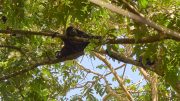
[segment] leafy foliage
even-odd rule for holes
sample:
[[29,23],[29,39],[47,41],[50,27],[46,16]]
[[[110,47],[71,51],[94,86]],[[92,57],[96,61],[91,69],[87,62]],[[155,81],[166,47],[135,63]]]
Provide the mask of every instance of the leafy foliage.
[[[145,58],[149,58],[153,61],[154,59],[158,64],[154,72],[161,74],[157,83],[159,92],[158,95],[159,100],[164,100],[171,99],[178,100],[177,91],[180,80],[180,43],[174,40],[169,39],[167,40],[162,40],[153,43],[135,44],[131,44],[127,45],[123,44],[114,44],[112,45],[108,44],[102,45],[109,38],[113,39],[126,38],[135,38],[136,43],[140,39],[156,35],[164,37],[162,33],[154,29],[126,17],[114,13],[104,8],[95,5],[87,0],[0,0],[0,18],[6,17],[7,21],[0,20],[0,30],[23,30],[47,32],[58,32],[62,34],[64,33],[66,28],[71,25],[93,35],[103,36],[101,42],[94,40],[90,40],[90,44],[85,50],[87,55],[81,58],[85,63],[89,70],[92,70],[108,78],[109,84],[111,87],[122,99],[127,100],[123,91],[123,88],[118,85],[112,74],[105,74],[109,72],[107,66],[102,63],[93,55],[92,51],[98,51],[101,49],[111,48],[117,52],[133,59],[138,59],[142,54]],[[79,67],[75,61],[81,62],[81,60],[73,60],[50,64],[45,64],[41,66],[37,65],[37,68],[2,81],[0,83],[0,99],[5,100],[35,100],[39,101],[50,100],[54,101],[59,100],[79,100],[96,101],[101,100],[106,97],[114,101],[119,100],[115,96],[110,94],[107,90],[107,85],[101,76],[86,71]],[[14,73],[23,69],[32,67],[36,63],[46,60],[51,61],[55,58],[55,52],[61,49],[62,42],[60,38],[56,38],[40,35],[30,35],[29,33],[21,34],[10,34],[0,33],[0,77]],[[129,0],[128,3],[132,5],[147,18],[152,20],[157,23],[180,33],[180,8],[180,4],[179,0]],[[126,67],[118,69],[118,75],[124,79],[124,83],[128,88],[134,98],[139,101],[151,100],[151,87],[149,83],[143,82],[142,85],[133,85],[133,79],[129,76],[125,76],[123,71],[127,71]],[[116,2],[116,0],[106,0],[109,2],[127,10],[127,6],[122,2]],[[113,65],[117,63],[118,67],[121,63],[106,57]],[[135,74],[139,70],[133,66],[132,70],[127,69]],[[148,71],[149,75],[153,74],[153,71]],[[143,64],[145,64],[147,60],[143,59]],[[138,77],[143,77],[143,75],[138,75]],[[74,89],[76,93],[71,93]],[[105,96],[109,94],[111,96]]]

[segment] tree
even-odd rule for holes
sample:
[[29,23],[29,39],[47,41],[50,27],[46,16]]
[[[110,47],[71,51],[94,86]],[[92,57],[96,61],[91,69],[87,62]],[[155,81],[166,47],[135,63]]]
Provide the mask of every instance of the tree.
[[[178,100],[180,95],[180,26],[180,11],[180,4],[179,0],[125,0],[54,0],[0,0],[0,14],[1,19],[0,26],[0,61],[1,59],[0,66],[0,95],[2,100],[86,100],[96,100],[101,99],[105,101],[110,100],[120,101],[135,100],[139,101],[143,100],[145,101],[150,100],[154,101],[161,100]],[[71,25],[85,32],[95,36],[101,36],[101,39],[73,37],[71,40],[91,42],[85,50],[85,54],[81,58],[75,59],[78,56],[83,54],[81,53],[77,53],[65,58],[57,59],[55,56],[56,51],[59,51],[63,45],[62,38],[68,38],[64,35],[66,28]],[[138,76],[144,78],[135,83],[132,83],[133,80],[125,76],[132,71],[140,72]],[[89,58],[93,62],[98,62],[101,64],[94,64],[95,68],[89,68],[83,65],[79,59],[86,60]],[[67,94],[73,90],[77,90],[77,94],[71,93],[71,98]],[[148,61],[155,62],[155,64],[151,65],[146,64]],[[117,68],[113,67],[114,63],[118,64]],[[145,81],[147,82],[142,86],[138,86]],[[111,79],[107,79],[110,75]],[[120,69],[124,72],[119,72]]]

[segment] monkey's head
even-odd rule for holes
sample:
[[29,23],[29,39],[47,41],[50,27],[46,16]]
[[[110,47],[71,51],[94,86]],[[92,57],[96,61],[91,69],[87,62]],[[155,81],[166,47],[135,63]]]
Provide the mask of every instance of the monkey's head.
[[78,35],[77,29],[73,28],[75,27],[69,26],[66,30],[66,35],[69,36],[73,37],[74,36]]

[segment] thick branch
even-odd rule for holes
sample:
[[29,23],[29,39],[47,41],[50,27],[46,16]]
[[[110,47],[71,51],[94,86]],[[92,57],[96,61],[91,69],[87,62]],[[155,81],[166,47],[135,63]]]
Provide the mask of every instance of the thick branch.
[[[108,55],[110,57],[119,61],[130,64],[141,67],[145,68],[143,69],[148,69],[149,70],[157,73],[158,75],[162,76],[165,74],[162,72],[157,72],[156,71],[153,67],[144,65],[141,65],[143,64],[139,62],[135,60],[134,60],[131,58],[129,58],[116,52],[112,50],[111,51],[109,55],[107,52],[102,52]],[[147,76],[148,77],[148,75],[144,76],[146,77]],[[146,78],[147,79],[149,80],[149,78]],[[143,72],[142,69],[141,72]]]
[[152,36],[139,39],[129,38],[125,38],[113,39],[109,39],[103,44],[141,44],[148,43],[152,43],[160,41],[167,39],[172,39],[168,37],[161,37],[158,35],[154,35],[156,36]]
[[52,60],[47,59],[43,61],[38,62],[30,64],[31,65],[27,68],[25,68],[21,70],[13,72],[9,74],[5,75],[1,77],[0,76],[0,81],[8,79],[14,77],[18,75],[20,75],[24,73],[29,72],[29,71],[34,69],[38,67],[39,66],[53,64],[65,61],[66,60],[71,60],[76,58],[84,54],[84,52],[80,52],[75,54],[74,54],[64,58],[58,59],[50,59]]
[[[108,54],[106,51],[102,50],[99,51],[99,53],[101,53],[101,54],[107,54],[110,57],[112,58],[121,61],[121,62],[128,63],[127,61],[134,61],[134,62],[138,62],[138,61],[133,60],[122,55],[118,58],[119,55],[121,55],[111,50],[113,52],[112,54]],[[146,80],[151,81],[151,78],[150,75],[146,71],[145,69],[141,68],[139,66],[137,67],[138,69],[142,74]],[[125,59],[125,61],[124,61],[124,58],[127,58],[127,59]],[[140,63],[139,65],[142,65],[142,63]],[[117,54],[115,55],[115,54]],[[127,60],[127,59],[129,59]],[[116,56],[116,57],[115,57]],[[125,64],[124,65],[125,65]],[[116,69],[115,70],[116,70]],[[110,72],[111,73],[111,72]]]
[[180,41],[180,33],[177,32],[167,28],[163,26],[159,25],[152,21],[141,16],[135,14],[131,12],[125,10],[117,6],[113,5],[109,3],[104,2],[101,0],[89,0],[89,1],[102,7],[104,7],[112,11],[124,16],[128,17],[137,21],[141,23],[146,24],[151,27],[170,37],[171,37],[175,40]]
[[152,76],[153,76],[150,82],[151,84],[151,93],[152,97],[151,95],[152,101],[158,101],[158,75],[154,73],[153,74]]
[[[143,43],[141,44],[146,43],[151,43],[156,42],[167,39],[172,39],[171,37],[163,36],[165,37],[161,37],[158,35],[154,35],[156,36],[152,36],[139,39],[138,40],[134,38],[126,38],[110,39],[106,39],[106,41],[101,44],[134,44]],[[21,30],[0,30],[0,33],[7,34],[15,34],[30,35],[37,35],[46,36],[55,37],[63,39],[64,39],[68,38],[66,36],[61,34],[57,32],[37,32],[33,31]],[[91,39],[99,40],[100,43],[102,41],[102,37],[100,38],[92,38],[94,37],[89,38],[85,38],[73,37],[74,38],[69,38],[69,39],[82,42],[87,42]]]
[[58,37],[63,38],[65,37],[61,34],[57,32],[42,32],[34,31],[20,30],[15,30],[9,29],[11,30],[0,30],[0,33],[6,34],[10,34],[14,35],[15,34],[28,35],[38,35],[45,36]]

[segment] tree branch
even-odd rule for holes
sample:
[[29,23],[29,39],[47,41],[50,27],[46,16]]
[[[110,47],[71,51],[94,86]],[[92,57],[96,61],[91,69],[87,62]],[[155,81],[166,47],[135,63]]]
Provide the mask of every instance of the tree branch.
[[89,0],[89,1],[102,7],[104,7],[110,10],[119,14],[130,18],[141,23],[146,24],[151,27],[162,33],[166,36],[166,35],[170,37],[175,40],[180,41],[180,33],[177,32],[167,28],[163,26],[159,25],[156,23],[146,18],[135,14],[131,12],[125,10],[117,6],[113,5],[109,3],[107,3],[101,0]]
[[121,0],[126,6],[127,9],[131,12],[139,16],[143,16],[141,17],[145,16],[142,14],[136,9],[131,5],[129,4],[127,0]]
[[18,30],[9,29],[5,30],[0,30],[0,33],[7,34],[11,34],[12,35],[16,34],[29,35],[37,35],[46,36],[57,37],[64,38],[65,36],[57,32],[42,32],[34,31],[22,30]]
[[[95,82],[93,82],[93,85],[92,83],[91,87],[101,78],[103,78],[106,84],[106,87],[108,91],[108,93],[112,94],[113,96],[120,99],[121,97],[110,87],[108,82],[105,76],[102,75],[96,72],[86,68],[81,65],[77,62],[76,63],[79,67],[80,69],[86,71],[86,72],[94,74],[99,76],[100,77],[98,80],[97,78]],[[108,75],[110,74],[105,74]]]
[[145,71],[143,69],[146,69],[157,73],[158,75],[163,76],[164,74],[164,72],[163,71],[159,71],[157,72],[155,68],[154,67],[154,66],[141,65],[143,64],[139,62],[135,60],[134,60],[131,58],[129,58],[116,52],[112,50],[109,51],[111,51],[109,55],[106,51],[101,51],[101,53],[106,54],[110,57],[119,61],[130,64],[141,67],[142,67],[144,68],[142,69],[138,69],[143,73],[145,77],[148,77],[148,78],[145,79],[150,80],[149,76],[147,75],[149,74],[145,73]]
[[84,52],[78,52],[80,53],[76,53],[71,55],[70,56],[59,59],[55,59],[55,58],[50,60],[48,59],[38,62],[33,62],[35,63],[30,64],[28,68],[25,68],[21,70],[12,72],[13,73],[10,73],[1,77],[0,76],[0,81],[8,79],[14,77],[18,75],[20,75],[24,73],[29,72],[29,71],[34,69],[38,67],[39,66],[48,65],[57,63],[62,62],[67,60],[71,60],[76,58],[84,54]]
[[158,75],[154,73],[152,74],[152,78],[150,82],[151,86],[151,97],[152,101],[158,101]]
[[119,84],[120,88],[121,86],[124,91],[127,97],[130,101],[134,101],[134,99],[125,86],[123,82],[123,80],[113,68],[109,62],[101,55],[95,52],[94,51],[94,55],[105,63],[114,76],[117,80]]
[[[101,44],[138,44],[151,43],[161,41],[167,39],[174,39],[171,37],[165,36],[153,35],[155,36],[145,37],[140,39],[130,38],[126,38],[110,39],[106,39],[106,41],[104,42],[100,42],[102,41],[103,37],[99,38],[94,38],[92,37],[88,38],[72,37],[68,39],[82,42],[88,42],[92,39],[99,40],[99,42],[103,43]],[[64,35],[57,32],[38,32],[34,31],[20,30],[0,30],[0,33],[5,34],[13,34],[11,35],[15,34],[30,35],[39,35],[44,36],[55,37],[63,39],[64,39],[68,38]],[[179,39],[178,41],[180,41]]]
[[16,46],[4,45],[0,45],[0,48],[5,48],[14,49],[20,52],[22,52],[21,48],[16,47]]

